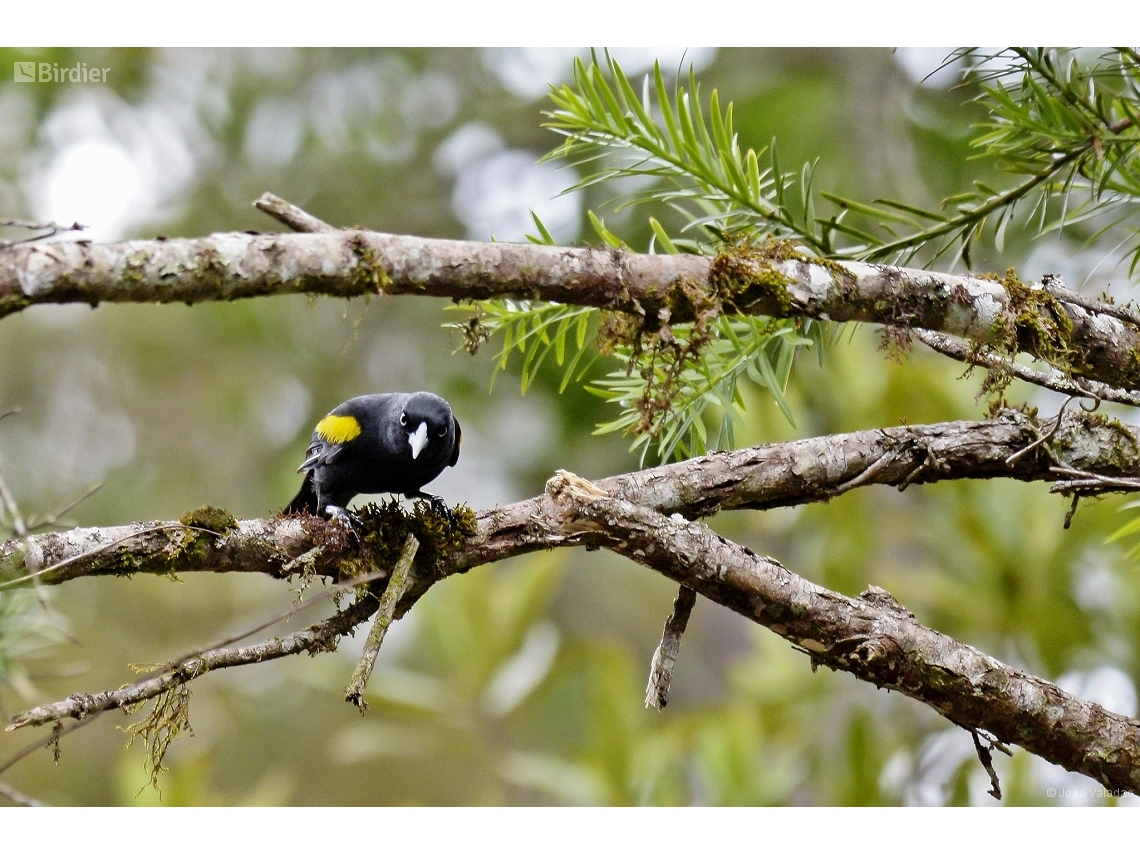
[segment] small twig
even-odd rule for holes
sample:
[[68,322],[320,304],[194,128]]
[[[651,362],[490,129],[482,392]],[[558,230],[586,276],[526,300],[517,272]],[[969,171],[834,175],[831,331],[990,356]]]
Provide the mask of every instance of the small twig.
[[645,705],[662,711],[667,704],[667,696],[682,637],[696,601],[696,591],[682,584],[674,601],[672,612],[665,622],[662,638],[652,657],[650,675],[646,693]]
[[48,807],[46,803],[27,795],[4,781],[0,781],[0,794],[16,804],[29,807]]
[[0,227],[8,227],[19,228],[32,231],[45,231],[47,233],[17,240],[0,240],[0,249],[42,240],[64,232],[83,230],[87,227],[76,222],[69,226],[52,223],[40,223],[18,220],[0,220]]
[[29,517],[26,524],[29,531],[48,526],[56,525],[62,516],[72,510],[100,490],[105,483],[101,481],[90,486],[83,494],[56,510],[44,515],[42,518],[38,516]]
[[227,648],[207,651],[175,668],[133,683],[121,689],[90,695],[77,694],[58,702],[37,707],[15,716],[5,729],[11,731],[29,725],[40,725],[68,718],[84,719],[92,715],[116,708],[131,707],[214,670],[268,661],[312,649],[325,649],[334,636],[365,619],[370,611],[356,616],[349,627],[346,623],[346,612],[340,612],[299,632],[240,648]]
[[271,193],[267,192],[252,204],[258,209],[297,232],[304,233],[317,233],[338,231],[338,229]]
[[1086,378],[1072,378],[1039,371],[991,353],[978,352],[945,334],[924,330],[914,330],[915,336],[930,348],[936,351],[968,365],[977,365],[1007,373],[1026,382],[1066,394],[1088,398],[1096,398],[1132,406],[1140,406],[1140,394],[1110,386],[1104,383]]
[[991,747],[996,747],[992,741],[989,747],[983,745],[980,740],[977,729],[970,729],[972,739],[979,759],[989,776],[991,787],[989,794],[997,800],[1001,800],[1002,796],[999,779],[992,763],[992,756]]
[[367,709],[367,703],[363,697],[364,689],[373,669],[375,660],[387,631],[394,619],[396,607],[409,586],[413,575],[412,568],[415,556],[420,544],[414,534],[409,533],[387,586],[381,596],[375,619],[365,643],[359,662],[346,689],[346,701],[353,703],[364,713]]
[[932,450],[926,446],[924,458],[898,483],[897,489],[900,493],[906,490],[907,487],[916,480],[919,475],[929,468],[937,468],[939,464],[937,459]]
[[[1051,458],[1057,463],[1056,455],[1052,451],[1050,444],[1057,434],[1062,423],[1064,412],[1067,406],[1077,398],[1070,395],[1059,409],[1050,432],[1046,435],[1040,436],[1033,442],[1008,457],[1005,461],[1006,465],[1012,465],[1015,461],[1035,448],[1044,444]],[[1098,398],[1097,403],[1090,412],[1100,407]]]
[[1066,514],[1064,521],[1063,528],[1067,530],[1070,528],[1072,521],[1078,508],[1079,501],[1081,497],[1078,493],[1074,493],[1072,503],[1070,508]]
[[1140,316],[1123,306],[1097,301],[1065,288],[1060,277],[1052,274],[1045,274],[1040,281],[1046,291],[1059,300],[1079,307],[1091,313],[1106,315],[1136,326],[1140,328]]
[[1050,473],[1066,476],[1069,480],[1057,482],[1050,487],[1050,492],[1066,493],[1074,489],[1095,490],[1102,492],[1129,492],[1140,491],[1140,478],[1120,478],[1100,475],[1071,468],[1058,466],[1049,468]]
[[1117,487],[1127,490],[1140,490],[1140,478],[1114,478],[1110,475],[1099,475],[1095,472],[1086,472],[1076,469],[1071,469],[1067,466],[1050,466],[1049,471],[1056,475],[1067,475],[1071,478],[1093,481],[1103,484],[1107,487]]
[[[386,571],[378,571],[332,587],[319,595],[210,648],[200,649],[179,657],[157,674],[153,674],[115,691],[107,691],[94,695],[75,694],[64,700],[32,709],[13,717],[6,730],[11,731],[30,724],[38,725],[67,718],[85,719],[108,710],[133,705],[149,699],[177,685],[188,682],[213,670],[261,662],[309,650],[322,651],[331,638],[344,634],[363,621],[372,613],[371,599],[363,596],[346,609],[301,631],[240,648],[230,648],[226,646],[345,590],[382,578]],[[0,768],[1,774],[14,760]]]
[[224,639],[211,645],[183,655],[169,664],[168,669],[175,668],[205,653],[225,647],[289,618],[298,613],[348,590],[370,583],[388,575],[387,570],[378,570],[335,585],[308,600],[297,602],[289,608],[242,632]]
[[835,487],[832,491],[833,496],[838,496],[865,483],[873,478],[896,458],[894,451],[883,454],[861,473]]

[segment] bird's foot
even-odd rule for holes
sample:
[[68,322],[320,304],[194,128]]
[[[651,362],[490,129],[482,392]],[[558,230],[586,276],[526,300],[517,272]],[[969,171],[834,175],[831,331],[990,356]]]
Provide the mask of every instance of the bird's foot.
[[360,518],[343,507],[332,505],[326,505],[325,511],[331,521],[335,522],[347,529],[353,540],[358,545],[361,539],[357,533],[356,528],[362,524]]
[[438,496],[432,496],[431,501],[431,505],[432,509],[445,518],[452,525],[456,523],[456,519],[450,507]]
[[452,511],[440,496],[420,492],[415,498],[427,499],[431,508],[436,514],[445,518],[449,524],[454,525],[457,521]]

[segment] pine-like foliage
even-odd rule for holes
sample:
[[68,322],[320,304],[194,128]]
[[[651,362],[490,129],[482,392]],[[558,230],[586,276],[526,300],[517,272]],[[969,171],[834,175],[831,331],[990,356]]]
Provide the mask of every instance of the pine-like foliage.
[[[775,141],[760,151],[742,147],[735,130],[732,104],[722,107],[715,89],[704,104],[694,72],[670,87],[658,65],[636,88],[611,56],[576,63],[573,83],[552,90],[547,125],[565,139],[548,157],[570,164],[584,177],[567,192],[599,186],[623,188],[617,210],[638,206],[649,208],[650,251],[714,254],[727,245],[772,239],[793,241],[804,253],[824,258],[949,267],[970,263],[971,248],[985,238],[1000,252],[1012,231],[1037,236],[1059,232],[1131,257],[1131,274],[1140,262],[1140,241],[1133,226],[1140,189],[1138,108],[1140,104],[1140,57],[1131,49],[1097,52],[1013,48],[994,54],[958,50],[947,59],[961,68],[963,87],[986,112],[972,142],[976,155],[1015,177],[1012,187],[995,188],[981,182],[944,200],[935,211],[887,198],[865,202],[815,190],[813,162],[789,171],[780,162]],[[561,388],[585,380],[590,390],[622,408],[619,417],[599,427],[599,433],[626,430],[644,457],[652,447],[661,459],[703,453],[708,447],[731,447],[744,405],[741,386],[750,382],[772,395],[789,421],[793,418],[783,393],[799,348],[813,346],[821,360],[824,331],[819,323],[754,320],[726,314],[668,329],[668,347],[658,339],[613,335],[614,326],[594,310],[547,304],[489,301],[475,305],[475,319],[463,325],[471,344],[501,333],[500,370],[518,350],[524,391],[550,354],[564,370]],[[588,216],[601,242],[613,246],[627,246],[592,210]],[[590,375],[598,347],[618,365],[603,378]],[[682,228],[670,235],[660,221],[680,217]],[[554,242],[537,219],[535,242]]]

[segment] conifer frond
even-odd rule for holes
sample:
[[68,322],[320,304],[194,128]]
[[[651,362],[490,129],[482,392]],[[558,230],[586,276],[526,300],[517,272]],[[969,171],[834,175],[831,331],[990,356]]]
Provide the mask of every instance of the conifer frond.
[[[636,88],[611,56],[575,62],[573,83],[552,89],[547,125],[565,139],[548,157],[574,166],[582,177],[569,191],[604,185],[634,187],[616,200],[617,209],[648,205],[656,215],[681,213],[685,225],[673,235],[651,214],[651,251],[715,254],[727,243],[768,239],[788,240],[819,257],[929,266],[970,265],[972,249],[985,238],[1000,252],[1010,238],[1060,233],[1131,255],[1131,274],[1140,266],[1140,238],[1134,225],[1140,193],[1140,57],[1125,47],[1102,53],[1078,50],[1010,48],[991,55],[967,48],[950,55],[987,114],[972,141],[976,157],[1015,177],[1011,186],[994,187],[982,182],[943,201],[938,211],[887,198],[866,202],[814,189],[815,162],[788,171],[781,163],[775,141],[759,151],[740,145],[730,103],[723,107],[715,89],[704,101],[694,71],[668,85],[659,65]],[[506,368],[510,354],[519,351],[524,391],[552,352],[560,366],[571,352],[560,386],[587,380],[590,390],[619,405],[622,413],[598,432],[627,431],[644,455],[653,444],[662,459],[731,446],[744,409],[739,383],[750,382],[770,393],[790,422],[793,416],[782,394],[797,351],[814,340],[821,353],[821,325],[745,318],[723,310],[714,294],[715,307],[697,323],[636,330],[636,319],[617,322],[589,309],[506,301],[480,302],[465,334],[503,334],[496,371]],[[604,352],[619,363],[605,378],[589,378],[595,335],[600,328]],[[587,213],[597,237],[608,246],[625,247],[627,242],[592,211]],[[554,242],[536,218],[537,243]]]

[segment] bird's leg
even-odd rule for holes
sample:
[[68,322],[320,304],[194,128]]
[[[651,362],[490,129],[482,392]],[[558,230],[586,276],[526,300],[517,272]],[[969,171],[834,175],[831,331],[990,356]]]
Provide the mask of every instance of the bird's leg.
[[426,493],[422,491],[415,491],[417,492],[405,494],[410,498],[419,498],[428,500],[432,510],[452,524],[456,523],[456,518],[451,510],[440,496]]
[[361,525],[361,520],[354,514],[349,511],[345,508],[337,505],[328,504],[324,507],[324,511],[331,520],[338,523],[347,529],[357,543],[359,543],[359,537],[356,531],[356,527]]

